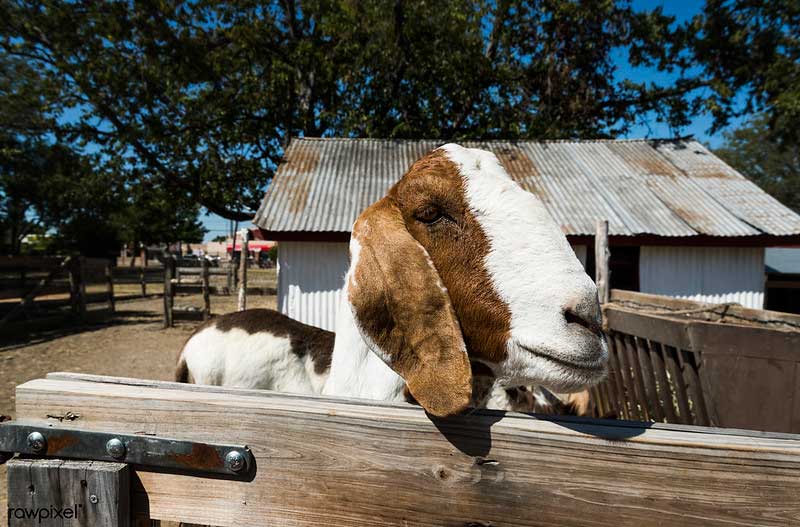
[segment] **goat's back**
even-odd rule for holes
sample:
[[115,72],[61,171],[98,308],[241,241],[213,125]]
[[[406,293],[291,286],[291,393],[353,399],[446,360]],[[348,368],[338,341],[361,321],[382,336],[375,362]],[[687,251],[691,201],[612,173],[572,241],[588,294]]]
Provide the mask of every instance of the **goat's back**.
[[295,393],[319,393],[327,377],[333,351],[334,333],[301,323],[276,311],[267,309],[251,309],[217,317],[199,327],[186,342],[180,355],[176,371],[176,380],[182,382],[248,388],[266,389]]

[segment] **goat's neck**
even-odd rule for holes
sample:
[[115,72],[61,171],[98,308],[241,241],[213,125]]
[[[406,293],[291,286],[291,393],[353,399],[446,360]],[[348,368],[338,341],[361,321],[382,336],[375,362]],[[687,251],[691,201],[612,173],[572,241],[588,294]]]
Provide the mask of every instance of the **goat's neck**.
[[362,337],[345,296],[346,292],[342,291],[336,319],[336,334],[329,375],[322,392],[326,395],[355,397],[379,400],[405,400],[403,390],[406,383],[373,352]]

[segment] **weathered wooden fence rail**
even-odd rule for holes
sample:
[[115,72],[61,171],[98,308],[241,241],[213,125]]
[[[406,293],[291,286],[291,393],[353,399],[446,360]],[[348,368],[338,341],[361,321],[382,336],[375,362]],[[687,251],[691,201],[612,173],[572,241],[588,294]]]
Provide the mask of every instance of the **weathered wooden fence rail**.
[[147,288],[148,284],[162,284],[164,275],[164,266],[141,266],[137,267],[119,266],[114,268],[114,281],[116,284],[135,285],[140,285],[140,296],[144,297],[148,295]]
[[[113,280],[113,272],[110,261],[73,255],[68,257],[0,257],[0,329],[0,333],[11,334],[37,328],[44,328],[60,324],[69,319],[84,320],[105,316],[115,311]],[[106,309],[89,309],[89,305],[102,303]],[[87,285],[94,289],[87,292]]]
[[718,306],[614,290],[609,303],[602,306],[609,337],[610,367],[608,379],[592,391],[600,415],[615,413],[625,419],[741,428],[800,433],[800,316],[749,309],[728,305]]
[[[46,453],[51,457],[80,448],[63,430],[97,431],[203,442],[248,445],[256,462],[245,478],[207,477],[130,465],[130,495],[119,495],[120,501],[129,498],[134,525],[149,525],[149,520],[177,521],[222,526],[245,525],[520,525],[777,525],[798,524],[800,515],[800,436],[662,424],[479,412],[447,420],[432,420],[419,407],[403,404],[372,404],[363,401],[304,397],[265,392],[71,374],[50,374],[47,378],[27,382],[16,389],[16,410],[18,423],[48,427]],[[120,467],[103,463],[115,488],[125,493]],[[80,488],[55,488],[56,495],[90,499]],[[30,478],[31,466],[11,467],[9,477]],[[26,506],[39,487],[27,487],[21,503],[9,502],[9,507]],[[209,457],[198,450],[197,457],[183,457],[187,464]],[[70,486],[78,480],[65,478],[60,486]],[[86,507],[108,502],[107,496]],[[123,519],[106,525],[128,525]],[[52,473],[47,481],[59,483]]]

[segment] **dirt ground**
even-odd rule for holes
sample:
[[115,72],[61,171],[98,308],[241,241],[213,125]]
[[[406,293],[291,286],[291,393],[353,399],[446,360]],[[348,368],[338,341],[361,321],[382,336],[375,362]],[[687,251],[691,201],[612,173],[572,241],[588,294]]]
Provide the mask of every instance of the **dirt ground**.
[[[14,388],[29,380],[44,377],[48,372],[61,371],[78,372],[117,376],[171,380],[177,355],[183,343],[200,321],[176,320],[176,328],[162,329],[163,300],[159,297],[118,302],[116,315],[105,323],[91,326],[65,328],[37,335],[24,341],[0,341],[0,415],[14,416]],[[236,296],[211,296],[212,313],[216,315],[233,311],[236,307]],[[5,466],[0,464],[0,525],[6,525],[7,503],[6,476]],[[276,296],[248,295],[248,308],[264,307],[276,308]],[[176,305],[191,305],[200,306],[202,302],[199,296],[176,297]]]

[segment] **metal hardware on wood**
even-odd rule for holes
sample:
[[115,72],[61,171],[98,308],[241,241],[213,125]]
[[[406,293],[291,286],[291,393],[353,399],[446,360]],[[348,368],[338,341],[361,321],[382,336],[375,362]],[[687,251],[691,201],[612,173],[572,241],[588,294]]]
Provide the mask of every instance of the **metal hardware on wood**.
[[28,446],[32,452],[36,454],[43,453],[46,449],[47,443],[45,438],[41,432],[35,431],[30,433],[27,437],[26,441]]
[[196,475],[211,474],[220,474],[232,476],[244,476],[256,468],[252,453],[247,446],[214,444],[134,434],[116,434],[70,428],[60,428],[52,426],[42,426],[40,422],[11,421],[0,423],[0,460],[4,459],[6,453],[16,453],[98,461],[118,461],[150,468],[171,469]]
[[119,438],[114,437],[106,443],[106,451],[115,459],[119,460],[124,458],[126,452],[126,448],[123,442]]
[[246,467],[246,461],[243,455],[238,451],[233,450],[226,454],[225,461],[227,467],[232,471],[236,473],[242,472]]

